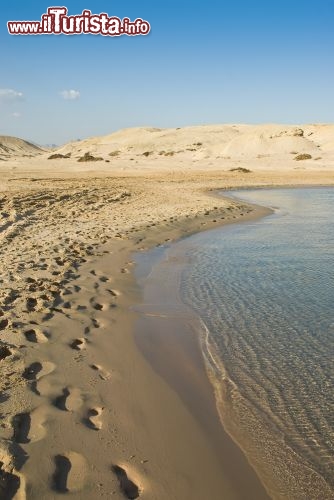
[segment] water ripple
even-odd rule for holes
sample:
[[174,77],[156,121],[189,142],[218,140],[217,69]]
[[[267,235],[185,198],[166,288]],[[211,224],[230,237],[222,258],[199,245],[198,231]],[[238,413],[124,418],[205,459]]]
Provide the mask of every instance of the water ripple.
[[[326,483],[326,490],[315,492],[309,498],[334,498],[334,393],[333,389],[334,321],[333,307],[334,289],[334,269],[333,265],[334,228],[330,221],[334,208],[334,190],[325,188],[315,189],[267,190],[238,193],[243,199],[282,208],[279,213],[257,223],[239,225],[197,235],[191,239],[187,255],[190,263],[184,269],[181,282],[181,292],[184,302],[196,311],[206,326],[208,343],[226,372],[230,380],[255,414],[266,423],[299,458]],[[287,498],[282,494],[276,492],[277,498]],[[295,493],[293,498],[306,498]]]

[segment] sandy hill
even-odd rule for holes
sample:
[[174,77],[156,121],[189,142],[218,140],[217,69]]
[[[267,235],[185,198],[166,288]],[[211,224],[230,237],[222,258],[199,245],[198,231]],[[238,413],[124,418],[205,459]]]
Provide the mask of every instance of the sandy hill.
[[200,126],[169,129],[149,128],[135,128],[125,129],[103,137],[95,137],[68,144],[58,149],[56,153],[78,158],[86,153],[103,158],[134,158],[140,156],[151,158],[176,156],[180,158],[192,157],[199,160],[204,159],[245,159],[267,157],[278,157],[295,155],[304,153],[309,154],[314,158],[321,156],[321,152],[334,153],[334,125],[308,125],[302,126],[266,125],[217,125],[213,126]]
[[14,157],[30,157],[38,155],[46,151],[33,144],[21,139],[15,137],[7,136],[0,136],[0,160],[6,160],[10,159]]
[[[62,171],[68,175],[81,171],[125,172],[160,171],[176,172],[217,170],[217,171],[275,171],[308,170],[334,172],[334,124],[283,125],[271,124],[254,125],[233,124],[229,125],[208,125],[166,129],[143,127],[124,129],[105,136],[91,137],[81,141],[72,142],[56,149],[41,148],[25,141],[10,137],[0,137],[0,160],[15,161],[15,168],[36,169],[43,171]],[[3,168],[8,168],[10,164],[1,161]]]

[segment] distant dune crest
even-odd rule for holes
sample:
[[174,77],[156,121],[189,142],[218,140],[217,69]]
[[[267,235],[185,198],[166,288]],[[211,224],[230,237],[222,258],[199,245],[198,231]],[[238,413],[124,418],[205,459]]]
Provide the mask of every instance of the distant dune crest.
[[15,137],[7,136],[0,136],[0,160],[5,160],[10,159],[14,157],[32,157],[41,154],[45,152],[45,150],[38,146],[24,140]]
[[165,129],[144,127],[124,129],[107,136],[93,137],[80,141],[70,143],[58,149],[57,152],[63,154],[71,154],[72,158],[78,158],[89,152],[90,154],[106,158],[110,157],[127,158],[136,155],[142,155],[149,159],[167,156],[188,157],[195,157],[199,159],[204,159],[221,157],[226,159],[259,158],[263,155],[274,156],[307,153],[316,158],[322,151],[334,153],[334,125],[270,125],[212,125]]
[[82,168],[86,164],[97,168],[106,162],[124,169],[135,168],[183,168],[187,169],[210,168],[227,168],[237,167],[245,161],[251,162],[251,170],[275,167],[277,162],[288,168],[331,168],[334,163],[334,124],[288,125],[266,124],[258,125],[232,124],[230,125],[208,125],[166,129],[147,127],[130,128],[121,130],[106,136],[92,137],[79,141],[72,142],[51,151],[12,137],[0,137],[0,159],[4,160],[17,157],[34,156],[44,153],[41,158],[59,162],[65,161],[67,166],[80,161]]

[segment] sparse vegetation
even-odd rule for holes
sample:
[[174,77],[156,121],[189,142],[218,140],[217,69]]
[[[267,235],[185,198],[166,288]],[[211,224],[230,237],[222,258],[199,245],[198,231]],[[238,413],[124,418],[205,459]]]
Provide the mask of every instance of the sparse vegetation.
[[243,167],[234,167],[236,168],[231,168],[230,171],[233,172],[250,173],[251,173],[251,170],[248,169]]
[[[176,151],[167,151],[163,150],[158,153],[161,156],[174,156],[175,152]],[[180,150],[180,151],[177,152],[179,153],[184,152],[182,151],[184,150]]]
[[104,159],[101,157],[94,157],[91,153],[87,152],[83,156],[78,159],[78,163],[79,162],[101,161]]
[[191,145],[191,147],[186,148],[187,151],[191,151],[192,152],[197,151],[198,148],[202,146],[202,143],[200,142],[196,142]]
[[68,153],[65,155],[58,153],[56,153],[51,155],[47,158],[50,160],[57,159],[67,159],[71,157],[71,153]]
[[154,153],[151,151],[147,151],[141,154],[146,157],[147,157],[151,155],[152,154]]
[[115,157],[120,156],[118,155],[122,152],[118,150],[116,150],[109,153],[110,158],[111,157]]
[[298,161],[303,160],[312,159],[312,156],[309,154],[304,153],[297,155],[294,159]]

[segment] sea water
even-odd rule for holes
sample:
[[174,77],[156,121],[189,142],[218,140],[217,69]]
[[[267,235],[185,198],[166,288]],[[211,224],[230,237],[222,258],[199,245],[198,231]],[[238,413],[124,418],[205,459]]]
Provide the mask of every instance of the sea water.
[[142,256],[138,278],[144,282],[144,314],[173,318],[173,326],[179,321],[191,323],[191,315],[196,318],[195,325],[209,376],[214,388],[217,408],[222,424],[243,451],[272,498],[290,500],[334,500],[334,265],[334,188],[306,188],[302,189],[263,189],[224,193],[245,201],[272,208],[274,214],[248,222],[238,222],[188,237],[165,248],[161,248]]
[[334,188],[309,188],[305,189],[277,189],[233,192],[231,196],[276,209],[274,214],[250,223],[232,225],[216,230],[201,233],[189,238],[186,252],[187,260],[181,275],[181,298],[202,320],[205,331],[203,345],[209,370],[211,365],[216,391],[218,408],[231,433],[243,448],[250,461],[258,471],[272,496],[276,498],[325,499],[334,497],[334,229]]

